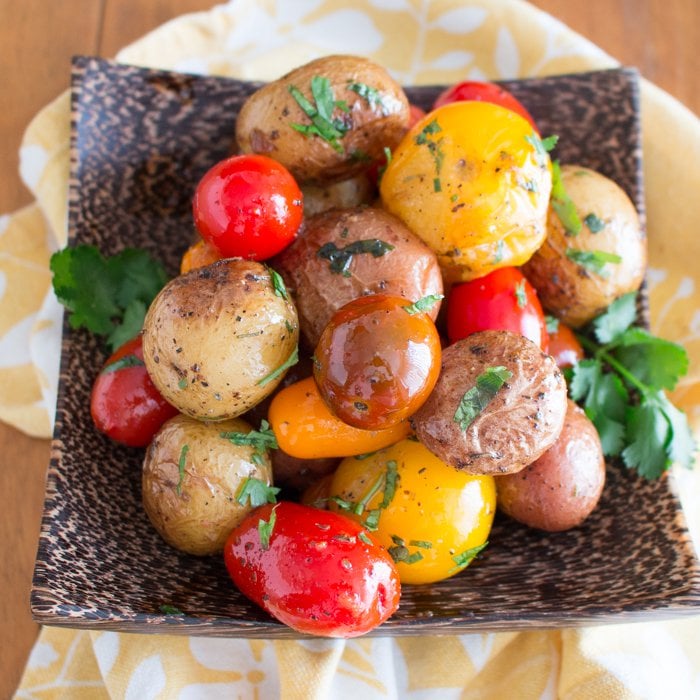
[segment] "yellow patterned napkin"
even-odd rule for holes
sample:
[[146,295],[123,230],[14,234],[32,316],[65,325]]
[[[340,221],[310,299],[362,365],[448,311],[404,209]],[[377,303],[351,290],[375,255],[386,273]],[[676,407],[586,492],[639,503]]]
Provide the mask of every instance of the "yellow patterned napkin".
[[[679,621],[540,632],[476,634],[440,638],[279,641],[170,637],[44,628],[29,660],[17,698],[158,698],[183,697],[302,698],[452,698],[681,698],[700,697],[700,616]],[[292,2],[234,0],[209,11],[177,18],[121,51],[118,60],[143,66],[268,80],[312,58],[329,53],[362,53],[385,65],[404,84],[526,77],[616,66],[616,61],[557,21],[521,0],[304,0]],[[65,243],[69,124],[69,101],[65,93],[39,113],[28,127],[21,150],[21,175],[37,199],[35,204],[0,219],[0,419],[33,435],[49,437],[55,400],[61,312],[49,291],[48,258],[53,250]],[[685,346],[691,355],[691,371],[671,398],[687,412],[697,434],[700,430],[700,312],[698,260],[700,256],[700,208],[686,205],[696,201],[700,186],[700,121],[676,101],[646,81],[642,90],[644,150],[651,268],[649,272],[653,331]],[[700,542],[700,470],[676,474],[691,529]],[[683,178],[668,178],[684,162]]]

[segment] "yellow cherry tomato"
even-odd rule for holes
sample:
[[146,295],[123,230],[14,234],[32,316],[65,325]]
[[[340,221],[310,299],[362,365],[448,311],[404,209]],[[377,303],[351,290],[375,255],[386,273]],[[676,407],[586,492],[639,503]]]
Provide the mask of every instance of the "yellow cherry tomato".
[[501,106],[485,102],[473,101],[447,104],[429,113],[410,130],[394,152],[380,183],[380,192],[384,207],[397,216],[436,253],[447,282],[467,281],[482,276],[499,267],[520,265],[527,261],[545,239],[547,210],[551,189],[551,162],[539,136],[528,121],[518,114]]
[[201,239],[189,246],[183,255],[180,266],[180,274],[184,274],[192,270],[207,266],[221,259],[221,254],[212,246],[207,242]]
[[467,566],[486,543],[496,510],[496,493],[494,477],[469,475],[446,464],[415,440],[406,439],[363,459],[347,458],[341,462],[332,479],[329,504],[363,523],[390,552],[395,559],[402,584],[427,584],[453,576]]
[[280,448],[293,457],[308,459],[361,455],[390,445],[406,437],[411,431],[408,421],[404,420],[387,429],[377,430],[366,430],[352,427],[333,415],[319,393],[315,380],[309,377],[283,389],[276,394],[269,407],[268,419]]

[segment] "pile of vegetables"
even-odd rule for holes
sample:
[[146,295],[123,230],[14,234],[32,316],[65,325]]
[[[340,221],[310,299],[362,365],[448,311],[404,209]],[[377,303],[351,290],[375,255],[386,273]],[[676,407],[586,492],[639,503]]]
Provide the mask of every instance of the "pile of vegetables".
[[522,103],[491,83],[463,83],[444,92],[427,115],[413,105],[384,69],[360,57],[336,56],[313,61],[255,92],[245,103],[236,122],[238,153],[213,166],[197,185],[192,208],[197,237],[182,258],[180,275],[168,282],[161,266],[141,251],[127,250],[107,260],[91,246],[67,248],[52,257],[55,293],[71,312],[70,324],[101,334],[113,351],[92,387],[91,412],[97,429],[120,443],[146,449],[142,475],[144,507],[153,525],[168,544],[194,555],[221,555],[238,590],[300,633],[348,637],[364,634],[390,617],[399,605],[401,586],[432,583],[462,572],[486,546],[496,509],[528,526],[554,532],[578,526],[595,509],[605,484],[605,456],[616,456],[646,479],[659,477],[675,462],[690,467],[696,450],[684,415],[665,398],[688,367],[683,349],[636,326],[636,293],[644,278],[647,245],[634,206],[615,182],[581,165],[551,162],[556,136],[543,136]]

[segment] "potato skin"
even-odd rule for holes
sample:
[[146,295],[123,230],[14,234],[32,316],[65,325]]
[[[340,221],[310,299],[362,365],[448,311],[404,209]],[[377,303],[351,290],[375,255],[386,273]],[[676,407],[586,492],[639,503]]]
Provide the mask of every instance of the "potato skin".
[[[286,166],[299,182],[325,182],[344,179],[367,168],[367,163],[382,157],[384,147],[395,148],[407,129],[409,116],[408,101],[402,89],[381,66],[358,56],[335,55],[321,58],[299,67],[251,95],[242,107],[236,123],[236,138],[242,152],[268,155]],[[293,128],[293,124],[310,125],[311,121],[289,91],[293,85],[314,105],[315,101],[311,91],[311,80],[317,76],[329,79],[334,101],[347,103],[348,113],[336,107],[331,118],[340,120],[348,130],[338,140],[338,150],[321,136],[305,134]],[[347,87],[352,84],[362,84],[378,91],[380,101],[370,101]]]
[[[336,209],[309,218],[296,240],[272,262],[284,279],[295,299],[302,333],[310,349],[314,348],[331,317],[341,306],[361,296],[378,293],[396,295],[414,301],[428,295],[441,295],[443,291],[441,272],[434,253],[397,218],[379,208],[361,207],[347,210]],[[334,244],[339,250],[354,242],[375,238],[394,247],[378,257],[368,253],[353,254],[348,270],[349,276],[331,270],[329,260],[318,256],[318,252],[324,245]],[[441,305],[437,301],[428,314],[435,320]]]
[[[251,426],[240,418],[216,423],[205,423],[180,414],[166,422],[154,438],[147,451],[143,465],[142,482],[143,505],[151,522],[166,542],[179,550],[196,555],[211,555],[222,551],[226,539],[231,531],[251,509],[250,504],[242,505],[235,500],[240,487],[248,477],[254,477],[268,484],[272,483],[271,465],[267,454],[263,454],[257,464],[252,458],[255,449],[251,446],[237,446],[219,435],[223,432],[250,432]],[[179,464],[182,459],[184,466],[184,473],[181,480]]]
[[604,488],[606,471],[600,440],[596,428],[581,409],[569,399],[563,430],[554,445],[529,466],[517,473],[496,477],[496,483],[499,508],[512,518],[530,527],[552,532],[563,531],[580,525],[596,507]]
[[275,293],[269,269],[261,263],[234,258],[219,261],[171,280],[153,301],[145,318],[143,336],[144,361],[154,383],[163,396],[184,414],[203,420],[222,420],[240,415],[273,391],[284,374],[266,383],[264,379],[286,362],[295,350],[298,340],[298,322],[294,304]]
[[[531,463],[554,444],[562,428],[567,402],[566,383],[554,360],[530,340],[509,331],[481,331],[454,343],[443,350],[441,371],[436,385],[428,400],[410,420],[419,440],[433,453],[449,464],[470,474],[505,474],[517,472]],[[512,377],[501,387],[492,400],[464,431],[453,418],[465,393],[476,385],[477,377],[489,368],[502,366],[512,372]]]
[[[580,327],[601,313],[619,296],[638,289],[643,279],[647,261],[647,247],[645,235],[635,208],[627,195],[616,183],[596,171],[576,165],[564,165],[561,169],[562,182],[584,226],[576,236],[568,235],[558,216],[550,206],[547,221],[547,236],[545,242],[525,265],[523,271],[537,291],[543,306],[574,328]],[[603,276],[585,268],[565,255],[567,250],[602,251],[620,256],[622,262],[605,264]],[[591,213],[605,224],[602,230],[594,233],[584,221]]]

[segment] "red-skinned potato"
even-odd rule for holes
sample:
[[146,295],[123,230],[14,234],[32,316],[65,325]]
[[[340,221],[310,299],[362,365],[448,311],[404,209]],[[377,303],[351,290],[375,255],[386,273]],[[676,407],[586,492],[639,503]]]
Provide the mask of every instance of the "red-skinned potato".
[[605,479],[605,464],[599,437],[595,427],[580,408],[569,399],[563,430],[555,444],[532,464],[517,473],[496,477],[498,508],[512,518],[530,527],[553,532],[566,530],[580,525],[596,507],[604,487]]
[[243,594],[285,624],[300,632],[319,636],[349,638],[367,633],[390,617],[398,607],[401,587],[396,566],[391,557],[361,525],[343,515],[284,501],[274,505],[269,504],[256,509],[233,530],[224,548],[224,562],[234,583]]

